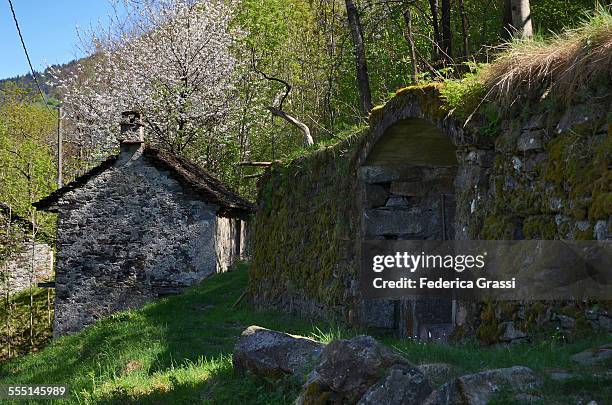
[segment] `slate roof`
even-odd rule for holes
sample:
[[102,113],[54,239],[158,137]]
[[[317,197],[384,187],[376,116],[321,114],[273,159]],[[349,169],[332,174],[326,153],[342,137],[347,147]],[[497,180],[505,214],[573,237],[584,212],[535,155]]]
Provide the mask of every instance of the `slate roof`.
[[[218,214],[227,217],[242,217],[254,211],[255,206],[232,191],[219,180],[208,172],[195,164],[170,152],[163,151],[150,147],[145,147],[142,157],[158,169],[168,171],[172,177],[185,187],[191,189],[205,201],[220,206]],[[84,185],[91,179],[112,167],[117,160],[119,156],[112,156],[83,175],[37,202],[33,204],[37,209],[53,211],[57,210],[56,204],[63,195]]]

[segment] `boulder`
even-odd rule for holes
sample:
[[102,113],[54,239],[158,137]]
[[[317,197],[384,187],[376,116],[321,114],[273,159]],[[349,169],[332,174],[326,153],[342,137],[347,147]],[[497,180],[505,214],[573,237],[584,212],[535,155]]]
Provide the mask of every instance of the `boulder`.
[[331,402],[356,403],[368,390],[374,384],[386,373],[388,369],[395,365],[403,366],[408,368],[412,366],[407,360],[378,342],[370,336],[358,336],[349,340],[342,339],[331,342],[326,346],[321,354],[319,363],[309,377],[301,395],[297,402],[306,404]]
[[240,373],[249,372],[257,376],[276,379],[288,376],[293,376],[303,382],[316,363],[325,345],[314,340],[305,337],[292,335],[256,326],[251,326],[243,331],[234,349],[233,360],[234,369]]
[[592,348],[576,354],[571,357],[572,361],[581,365],[586,366],[601,365],[607,362],[612,360],[612,343],[603,345],[597,348]]
[[430,364],[423,364],[416,367],[419,371],[421,371],[429,381],[435,385],[445,382],[451,379],[455,374],[455,369],[452,365],[444,363],[432,363]]
[[477,373],[461,376],[445,384],[434,392],[425,400],[424,404],[431,405],[484,405],[488,403],[492,395],[500,390],[505,386],[509,387],[518,392],[523,392],[527,390],[532,389],[539,385],[541,381],[532,370],[526,367],[518,366],[516,367],[488,370]]
[[390,405],[402,405],[421,404],[433,390],[428,380],[422,372],[417,368],[400,365],[396,365],[391,367],[384,378],[370,388],[359,401],[357,405],[377,405],[381,404]]

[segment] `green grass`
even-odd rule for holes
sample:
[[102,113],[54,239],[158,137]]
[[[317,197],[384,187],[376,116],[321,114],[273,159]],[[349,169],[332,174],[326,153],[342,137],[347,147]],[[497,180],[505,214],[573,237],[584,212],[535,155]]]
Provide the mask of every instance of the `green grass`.
[[[444,345],[412,341],[402,342],[391,338],[383,341],[398,350],[406,357],[417,364],[430,363],[446,363],[456,366],[454,376],[480,371],[486,369],[510,367],[520,365],[529,367],[543,377],[543,386],[534,393],[542,398],[542,404],[577,404],[582,399],[595,400],[599,403],[612,403],[612,375],[605,373],[610,371],[612,363],[597,367],[582,367],[573,363],[569,358],[575,353],[610,342],[612,338],[609,334],[598,334],[580,339],[572,343],[561,343],[553,339],[509,347],[482,347],[475,343],[468,343],[461,345]],[[575,375],[573,379],[563,382],[558,382],[548,379],[546,369],[565,369]],[[515,403],[514,398],[501,393],[496,403]]]
[[[247,302],[233,309],[233,304],[244,290],[248,280],[247,270],[243,266],[238,270],[211,278],[181,295],[153,302],[140,309],[118,313],[77,334],[54,340],[45,350],[0,364],[0,380],[2,384],[17,383],[68,383],[71,389],[71,403],[158,403],[188,404],[197,403],[226,404],[291,404],[298,392],[298,387],[289,381],[278,383],[254,380],[234,373],[231,361],[233,347],[242,330],[252,324],[313,337],[326,342],[342,337],[348,337],[358,333],[334,325],[314,324],[279,313],[254,311]],[[526,365],[537,371],[559,367],[569,368],[579,373],[589,371],[575,367],[568,357],[581,350],[611,340],[609,336],[594,336],[566,346],[553,341],[509,348],[483,348],[473,344],[450,346],[404,341],[381,336],[383,342],[398,349],[415,363],[444,362],[455,365],[457,375],[487,368]],[[612,383],[586,375],[566,385],[547,381],[543,389],[547,403],[562,403],[576,396],[587,397],[610,403]],[[503,395],[498,399],[502,404],[505,400]]]
[[246,303],[235,309],[230,308],[246,287],[248,275],[245,269],[212,278],[181,295],[156,301],[138,310],[130,310],[112,315],[80,333],[55,340],[43,351],[14,360],[0,366],[0,379],[5,383],[69,383],[75,402],[120,403],[130,402],[149,403],[161,402],[193,403],[194,399],[210,400],[215,403],[257,402],[262,403],[285,403],[290,392],[272,390],[234,376],[231,364],[231,353],[241,331],[252,324],[304,334],[315,331],[311,325],[293,318],[269,312],[253,312]]
[[2,297],[0,301],[0,363],[10,357],[17,357],[38,350],[47,344],[51,336],[52,331],[50,321],[52,317],[54,295],[51,290],[39,288],[32,288],[32,318],[33,322],[32,337],[30,333],[30,291],[27,290],[11,295],[7,303],[7,297]]

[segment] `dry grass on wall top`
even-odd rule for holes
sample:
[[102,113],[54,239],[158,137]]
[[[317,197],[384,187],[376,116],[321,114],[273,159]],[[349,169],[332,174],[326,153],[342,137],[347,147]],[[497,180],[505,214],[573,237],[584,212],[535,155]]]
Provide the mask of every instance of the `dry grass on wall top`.
[[507,110],[518,98],[526,95],[530,98],[545,98],[548,93],[569,103],[578,88],[590,85],[604,77],[610,78],[612,70],[612,19],[611,8],[602,8],[581,26],[573,30],[568,30],[548,41],[538,40],[523,40],[509,43],[495,61],[484,69],[479,76],[488,89],[487,99],[495,101],[503,110]]
[[[517,40],[506,44],[491,64],[468,64],[471,71],[459,79],[450,79],[414,85],[400,89],[386,102],[373,108],[368,119],[373,128],[387,110],[405,105],[406,101],[417,96],[424,114],[431,118],[442,118],[449,116],[468,123],[475,114],[485,115],[485,122],[498,120],[500,115],[505,115],[521,99],[543,100],[552,98],[562,104],[569,105],[581,88],[596,86],[600,83],[608,86],[612,77],[612,16],[610,8],[601,8],[578,28],[567,31],[550,39]],[[488,135],[494,131],[479,130]]]

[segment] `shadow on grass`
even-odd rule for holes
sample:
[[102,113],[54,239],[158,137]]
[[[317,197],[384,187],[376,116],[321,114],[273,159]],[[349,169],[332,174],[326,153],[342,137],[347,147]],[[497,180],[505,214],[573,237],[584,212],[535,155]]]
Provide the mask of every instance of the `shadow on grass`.
[[[257,384],[245,384],[245,379],[233,376],[230,357],[241,331],[252,324],[294,333],[309,334],[314,330],[312,324],[278,313],[253,311],[247,303],[235,308],[231,307],[247,286],[248,272],[244,269],[216,276],[190,289],[183,294],[152,302],[137,310],[130,310],[114,314],[79,333],[57,339],[42,351],[0,365],[0,375],[5,383],[56,384],[69,384],[75,401],[88,398],[96,402],[120,403],[134,396],[140,401],[167,403],[206,395],[211,390],[215,390],[215,400],[226,397],[224,387],[228,385],[237,393],[246,390],[246,395],[263,395],[267,400],[276,397]],[[225,358],[221,365],[210,366],[212,359]],[[133,395],[140,392],[149,392],[148,396]]]
[[189,404],[197,403],[218,404],[283,404],[292,403],[298,395],[299,385],[288,381],[272,382],[236,374],[231,365],[231,361],[225,361],[209,373],[205,380],[197,382],[187,381],[181,381],[181,375],[171,375],[165,383],[159,383],[147,392],[141,393],[135,392],[131,386],[119,386],[102,397],[98,398],[96,402],[102,404]]
[[[234,374],[230,358],[241,331],[252,324],[296,334],[313,335],[324,341],[354,334],[328,325],[318,325],[275,312],[256,312],[246,302],[235,308],[231,307],[247,286],[248,272],[244,269],[216,276],[180,295],[152,302],[137,310],[129,310],[112,315],[80,333],[58,339],[42,351],[0,365],[2,384],[70,384],[72,394],[71,402],[118,403],[291,403],[297,394],[297,385],[286,383],[263,383]],[[413,363],[444,362],[454,364],[462,374],[483,369],[524,365],[540,371],[548,367],[577,368],[568,360],[572,353],[609,341],[610,335],[593,337],[573,344],[555,346],[550,343],[537,343],[506,349],[477,347],[473,345],[449,346],[403,341],[388,337],[381,339],[387,344],[401,350]],[[583,391],[599,389],[605,399],[607,395],[598,383],[587,379],[579,383]],[[571,390],[571,385],[552,385],[548,392]]]

